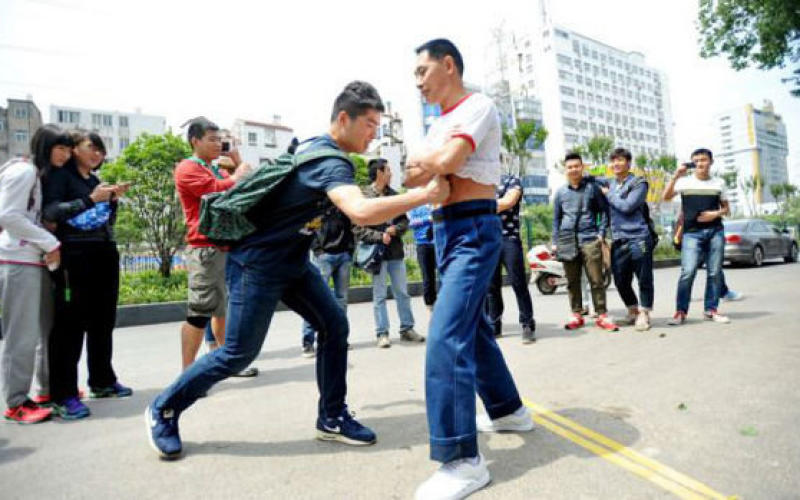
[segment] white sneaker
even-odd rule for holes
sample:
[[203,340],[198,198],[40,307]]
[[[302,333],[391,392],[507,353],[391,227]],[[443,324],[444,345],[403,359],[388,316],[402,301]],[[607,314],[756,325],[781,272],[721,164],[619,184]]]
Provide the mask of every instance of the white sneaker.
[[513,413],[494,420],[490,419],[488,415],[484,414],[476,416],[476,423],[477,429],[481,432],[525,432],[533,430],[534,424],[529,409],[522,405],[518,410]]
[[728,293],[723,296],[722,299],[723,300],[727,302],[737,301],[741,300],[745,297],[742,293],[734,291],[735,290],[729,290]]
[[471,494],[487,485],[491,479],[484,457],[479,453],[477,464],[470,463],[475,459],[470,458],[457,460],[444,464],[427,480],[418,487],[415,493],[415,500],[457,500],[465,498]]
[[730,323],[730,318],[726,316],[720,314],[715,310],[712,310],[704,312],[704,318],[711,321],[725,324]]
[[648,331],[651,327],[649,315],[646,311],[640,311],[635,321],[635,329],[638,331]]

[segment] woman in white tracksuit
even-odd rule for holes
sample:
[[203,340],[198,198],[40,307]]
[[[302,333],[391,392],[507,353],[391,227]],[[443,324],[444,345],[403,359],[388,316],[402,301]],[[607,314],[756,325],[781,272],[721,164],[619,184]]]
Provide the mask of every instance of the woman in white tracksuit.
[[0,285],[0,303],[3,337],[0,366],[2,366],[2,394],[8,408],[4,413],[5,419],[23,423],[36,423],[48,419],[52,410],[37,405],[28,395],[35,367],[38,363],[37,377],[42,390],[48,391],[46,346],[53,316],[53,296],[48,267],[55,268],[60,264],[59,241],[41,225],[40,216],[42,198],[41,179],[52,168],[61,167],[71,156],[72,140],[65,132],[53,125],[44,125],[37,130],[31,141],[32,163],[21,158],[10,160],[0,168]]

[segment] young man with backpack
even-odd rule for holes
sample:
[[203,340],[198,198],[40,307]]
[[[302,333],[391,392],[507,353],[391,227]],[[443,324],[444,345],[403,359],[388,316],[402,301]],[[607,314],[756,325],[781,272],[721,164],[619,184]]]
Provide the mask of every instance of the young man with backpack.
[[[247,219],[256,229],[233,244],[227,260],[228,312],[225,344],[195,362],[170,386],[155,398],[145,413],[148,440],[162,458],[177,458],[183,451],[177,423],[180,415],[214,384],[242,370],[259,354],[279,300],[306,319],[319,334],[316,362],[317,382],[320,395],[316,425],[318,439],[337,441],[354,446],[375,444],[375,434],[353,418],[346,405],[346,379],[349,327],[347,318],[309,258],[311,240],[330,201],[356,224],[371,225],[390,219],[420,204],[443,201],[449,194],[449,184],[437,176],[424,187],[395,196],[366,199],[355,182],[353,165],[347,153],[365,151],[375,134],[384,107],[376,90],[368,83],[357,81],[348,84],[335,101],[328,134],[311,139],[298,146],[294,162],[298,166],[276,176],[281,178],[265,190],[246,195],[261,195],[259,202],[248,211]],[[242,185],[262,180],[263,167]]]
[[566,155],[564,160],[567,183],[557,191],[554,200],[553,231],[553,249],[558,259],[562,261],[567,279],[570,305],[572,314],[564,328],[574,330],[584,326],[585,322],[582,316],[581,274],[585,271],[589,279],[594,310],[599,315],[595,321],[596,326],[607,331],[617,331],[618,327],[607,313],[606,290],[604,285],[602,247],[608,226],[608,213],[607,204],[598,184],[588,177],[584,177],[584,165],[581,157],[578,153],[572,152]]
[[[634,325],[637,331],[647,331],[651,325],[650,314],[652,310],[654,298],[653,269],[653,251],[655,244],[647,203],[648,184],[646,180],[630,173],[632,155],[626,148],[616,148],[610,156],[614,178],[608,187],[600,186],[609,206],[610,223],[612,232],[611,263],[615,284],[628,311],[626,321],[629,325]],[[632,282],[634,274],[638,280],[640,304],[632,287]]]

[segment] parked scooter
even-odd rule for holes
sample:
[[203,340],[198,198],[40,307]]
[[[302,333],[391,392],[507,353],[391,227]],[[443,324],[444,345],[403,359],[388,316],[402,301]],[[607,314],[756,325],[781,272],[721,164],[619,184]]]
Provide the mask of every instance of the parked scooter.
[[[555,256],[546,245],[536,245],[529,250],[527,257],[532,272],[530,280],[535,281],[537,287],[541,294],[548,295],[554,294],[558,287],[567,286],[567,281],[562,262],[555,259]],[[610,269],[604,269],[604,286],[606,289],[610,286],[611,280],[611,273]]]

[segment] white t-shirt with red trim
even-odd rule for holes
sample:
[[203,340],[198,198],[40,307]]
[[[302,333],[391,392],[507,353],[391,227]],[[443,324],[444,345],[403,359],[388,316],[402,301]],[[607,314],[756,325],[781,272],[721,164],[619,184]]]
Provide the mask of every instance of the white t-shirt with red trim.
[[436,118],[431,125],[425,138],[425,147],[431,150],[439,149],[453,137],[462,137],[472,145],[473,152],[459,171],[454,174],[459,177],[471,179],[482,184],[495,185],[499,183],[501,175],[500,151],[501,143],[501,129],[498,113],[493,101],[483,94],[473,93],[464,97],[452,107],[442,112],[441,116]]

